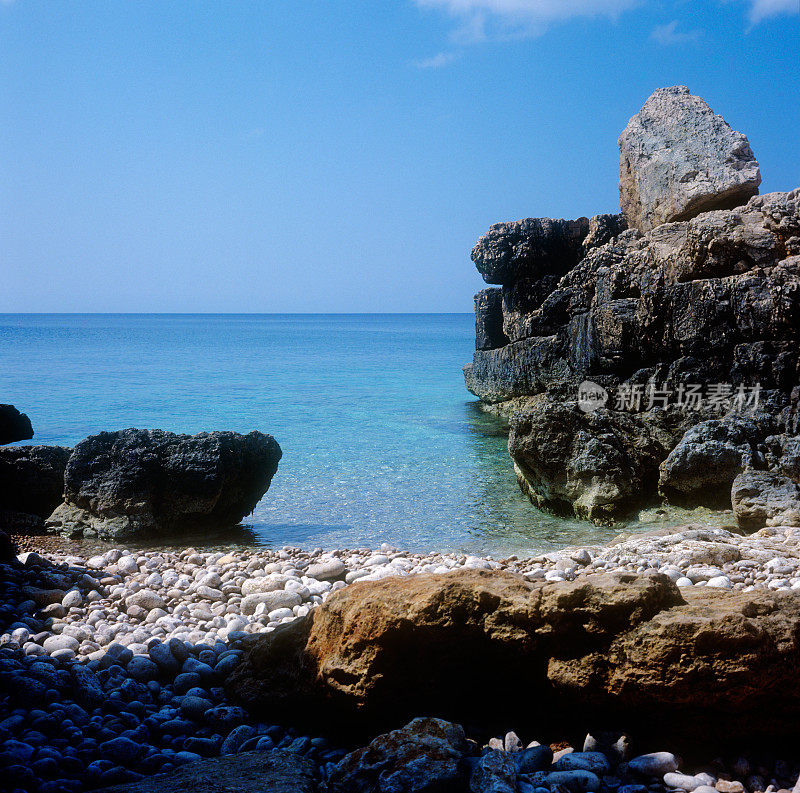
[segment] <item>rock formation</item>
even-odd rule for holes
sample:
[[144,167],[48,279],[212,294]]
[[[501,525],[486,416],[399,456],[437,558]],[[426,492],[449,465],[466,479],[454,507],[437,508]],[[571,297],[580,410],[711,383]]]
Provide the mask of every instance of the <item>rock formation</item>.
[[64,472],[72,450],[66,447],[56,446],[17,446],[0,449],[0,511],[24,513],[46,519],[62,500],[64,489]]
[[664,223],[691,219],[702,212],[739,206],[758,193],[761,177],[758,164],[744,135],[735,131],[699,97],[692,95],[684,85],[656,90],[636,115],[631,118],[619,139],[620,167],[620,203],[629,227],[646,232]]
[[612,574],[574,582],[533,582],[505,572],[461,571],[443,575],[420,576],[355,584],[337,593],[306,617],[252,639],[243,660],[229,679],[228,692],[248,707],[275,715],[289,714],[370,726],[396,723],[420,713],[484,724],[537,721],[544,712],[550,725],[573,707],[619,719],[642,736],[654,730],[651,713],[658,712],[658,734],[718,740],[788,734],[800,713],[800,694],[795,683],[800,654],[800,592],[730,593],[703,587],[680,590],[661,574]]
[[[620,177],[625,217],[607,214],[574,221],[535,219],[495,225],[477,243],[471,255],[483,279],[502,286],[476,295],[476,351],[464,370],[466,386],[486,405],[507,403],[522,413],[511,420],[509,448],[521,486],[538,506],[600,520],[613,520],[661,493],[683,503],[702,503],[725,498],[736,475],[747,468],[769,468],[775,462],[767,450],[797,441],[800,368],[800,190],[756,196],[759,172],[745,139],[684,88],[658,90],[629,125],[619,142],[631,170]],[[578,403],[578,387],[584,380],[598,385],[610,399],[587,415]],[[757,406],[763,414],[747,432],[738,420]],[[724,427],[709,424],[681,440],[694,423],[715,421],[726,423],[733,414],[740,416]]]
[[32,439],[34,434],[30,420],[27,415],[19,412],[13,405],[5,404],[0,404],[0,445],[26,440]]
[[160,430],[129,429],[90,436],[77,444],[65,470],[64,501],[49,518],[48,525],[66,534],[115,538],[136,533],[162,533],[185,529],[234,525],[252,511],[269,486],[281,456],[280,448],[272,436],[256,432],[243,435],[232,432],[202,433],[194,436],[178,435]]

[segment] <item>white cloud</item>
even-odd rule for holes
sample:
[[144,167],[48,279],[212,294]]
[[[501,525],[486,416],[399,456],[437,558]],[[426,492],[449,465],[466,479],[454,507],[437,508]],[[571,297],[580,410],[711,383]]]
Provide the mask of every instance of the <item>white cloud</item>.
[[444,67],[456,59],[456,54],[452,52],[440,52],[434,56],[416,62],[415,66],[420,69],[436,69]]
[[577,17],[618,16],[621,12],[639,5],[642,0],[413,0],[419,7],[443,10],[459,21],[459,26],[453,35],[456,40],[462,42],[472,42],[493,38],[512,38],[542,34],[551,23]]
[[699,30],[682,31],[678,30],[678,21],[676,20],[671,22],[654,28],[650,36],[651,39],[664,46],[677,45],[691,43],[696,43],[700,38],[703,33]]
[[800,12],[800,0],[749,0],[751,6],[749,14],[749,20],[753,26],[768,18],[784,14],[795,14]]

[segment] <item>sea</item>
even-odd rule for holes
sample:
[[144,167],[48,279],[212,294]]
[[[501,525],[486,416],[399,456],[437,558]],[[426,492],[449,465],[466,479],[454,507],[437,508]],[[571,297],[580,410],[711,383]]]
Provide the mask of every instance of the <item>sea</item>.
[[[11,403],[30,417],[36,434],[31,443],[73,445],[90,434],[130,427],[162,429],[191,434],[209,430],[260,431],[274,435],[283,450],[282,460],[268,492],[239,528],[157,540],[163,544],[222,545],[317,548],[378,548],[384,543],[409,551],[454,551],[499,557],[537,553],[567,545],[604,542],[623,532],[687,522],[681,511],[652,510],[625,524],[602,527],[541,512],[519,491],[507,447],[507,435],[502,419],[482,412],[463,384],[462,365],[472,359],[475,320],[471,314],[296,315],[124,314],[0,314],[0,402]],[[725,516],[688,515],[697,522],[715,523]]]

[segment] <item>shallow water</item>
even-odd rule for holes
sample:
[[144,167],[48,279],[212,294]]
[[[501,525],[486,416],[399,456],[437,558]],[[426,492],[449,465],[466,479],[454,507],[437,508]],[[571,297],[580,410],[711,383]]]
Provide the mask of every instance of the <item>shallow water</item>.
[[[192,542],[335,547],[376,547],[385,542],[409,550],[464,551],[498,556],[608,540],[623,527],[602,527],[548,515],[536,510],[518,490],[501,421],[478,410],[474,399],[464,388],[461,366],[471,358],[475,330],[472,314],[416,315],[0,315],[0,402],[10,402],[31,416],[38,443],[71,445],[91,433],[134,426],[192,433],[213,429],[260,430],[276,436],[284,455],[271,487],[241,531],[191,537]],[[725,514],[672,511],[650,519],[666,525],[692,520],[715,525],[726,522]]]

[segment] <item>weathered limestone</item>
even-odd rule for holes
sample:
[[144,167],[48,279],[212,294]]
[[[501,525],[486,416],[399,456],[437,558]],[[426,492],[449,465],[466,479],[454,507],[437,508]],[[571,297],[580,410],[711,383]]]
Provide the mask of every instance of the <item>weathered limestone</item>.
[[758,192],[761,177],[759,168],[746,137],[735,131],[699,97],[692,95],[684,85],[656,90],[636,115],[632,117],[619,139],[620,163],[620,203],[629,227],[645,232],[663,223],[690,219],[703,212],[716,209],[728,209],[741,205]]

